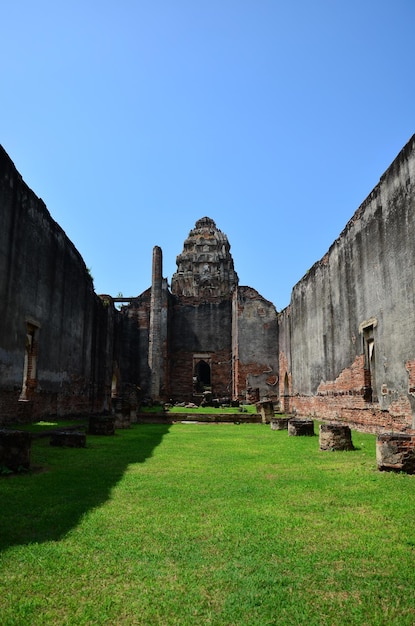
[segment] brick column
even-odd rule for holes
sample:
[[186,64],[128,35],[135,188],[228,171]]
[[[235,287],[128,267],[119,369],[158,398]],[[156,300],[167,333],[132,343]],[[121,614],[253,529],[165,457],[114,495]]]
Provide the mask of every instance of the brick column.
[[160,400],[160,380],[162,352],[161,314],[162,302],[162,249],[156,245],[153,249],[152,278],[150,313],[149,344],[148,361],[150,372],[150,393],[153,400]]

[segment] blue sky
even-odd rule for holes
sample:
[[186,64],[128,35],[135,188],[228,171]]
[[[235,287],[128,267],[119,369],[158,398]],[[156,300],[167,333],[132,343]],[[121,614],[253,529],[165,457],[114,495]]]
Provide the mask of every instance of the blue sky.
[[327,250],[415,130],[414,32],[415,4],[414,0],[194,0],[61,0],[15,0],[2,4],[0,24],[0,141],[28,185],[41,198],[90,266],[97,293],[137,295],[150,286],[152,246],[163,248],[164,274],[170,280],[185,239],[199,217],[210,216],[228,237],[240,284],[252,286],[280,309],[288,305],[292,287]]

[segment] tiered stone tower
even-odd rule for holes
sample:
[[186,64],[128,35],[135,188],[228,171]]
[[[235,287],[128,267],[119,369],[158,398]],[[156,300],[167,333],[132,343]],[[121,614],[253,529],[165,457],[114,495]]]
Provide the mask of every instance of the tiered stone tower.
[[227,236],[218,229],[214,221],[208,217],[203,217],[196,222],[195,228],[191,230],[184,244],[183,252],[176,257],[177,271],[172,277],[171,288],[173,294],[177,296],[192,297],[200,300],[223,299],[231,296],[238,284],[238,277],[234,269],[234,265]]

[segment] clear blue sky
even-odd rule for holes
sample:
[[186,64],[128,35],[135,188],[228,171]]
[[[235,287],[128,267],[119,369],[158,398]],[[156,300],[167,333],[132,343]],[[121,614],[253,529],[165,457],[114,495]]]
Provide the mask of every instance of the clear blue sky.
[[185,239],[199,217],[210,216],[228,237],[240,284],[252,286],[280,309],[288,305],[292,287],[329,247],[415,130],[414,0],[70,0],[15,0],[2,3],[0,18],[0,141],[29,186],[44,200],[54,219],[60,224],[90,267],[98,293],[137,295],[150,286],[152,246],[163,248],[164,274],[170,280]]

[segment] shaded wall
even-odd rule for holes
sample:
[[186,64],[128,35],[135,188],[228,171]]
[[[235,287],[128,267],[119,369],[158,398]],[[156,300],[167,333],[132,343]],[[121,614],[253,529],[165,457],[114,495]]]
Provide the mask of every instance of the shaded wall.
[[415,340],[413,330],[415,326],[415,137],[413,137],[382,177],[379,183],[357,211],[323,259],[316,263],[293,289],[290,306],[280,314],[280,393],[286,391],[288,381],[290,409],[300,414],[345,421],[366,429],[393,428],[401,430],[412,426],[415,361]]
[[[197,395],[210,388],[215,398],[230,398],[232,393],[232,307],[230,298],[216,302],[204,302],[198,303],[196,299],[173,297],[170,315],[169,344],[170,366],[170,396],[173,400],[188,401],[195,401]],[[210,384],[205,380],[193,380],[198,377],[199,369],[201,379],[206,371],[210,371]]]
[[28,420],[47,414],[65,414],[106,410],[109,406],[113,359],[113,330],[115,313],[113,307],[106,307],[94,293],[92,280],[80,255],[58,224],[52,219],[43,202],[26,185],[2,147],[0,153],[0,296],[0,423],[18,420]]

